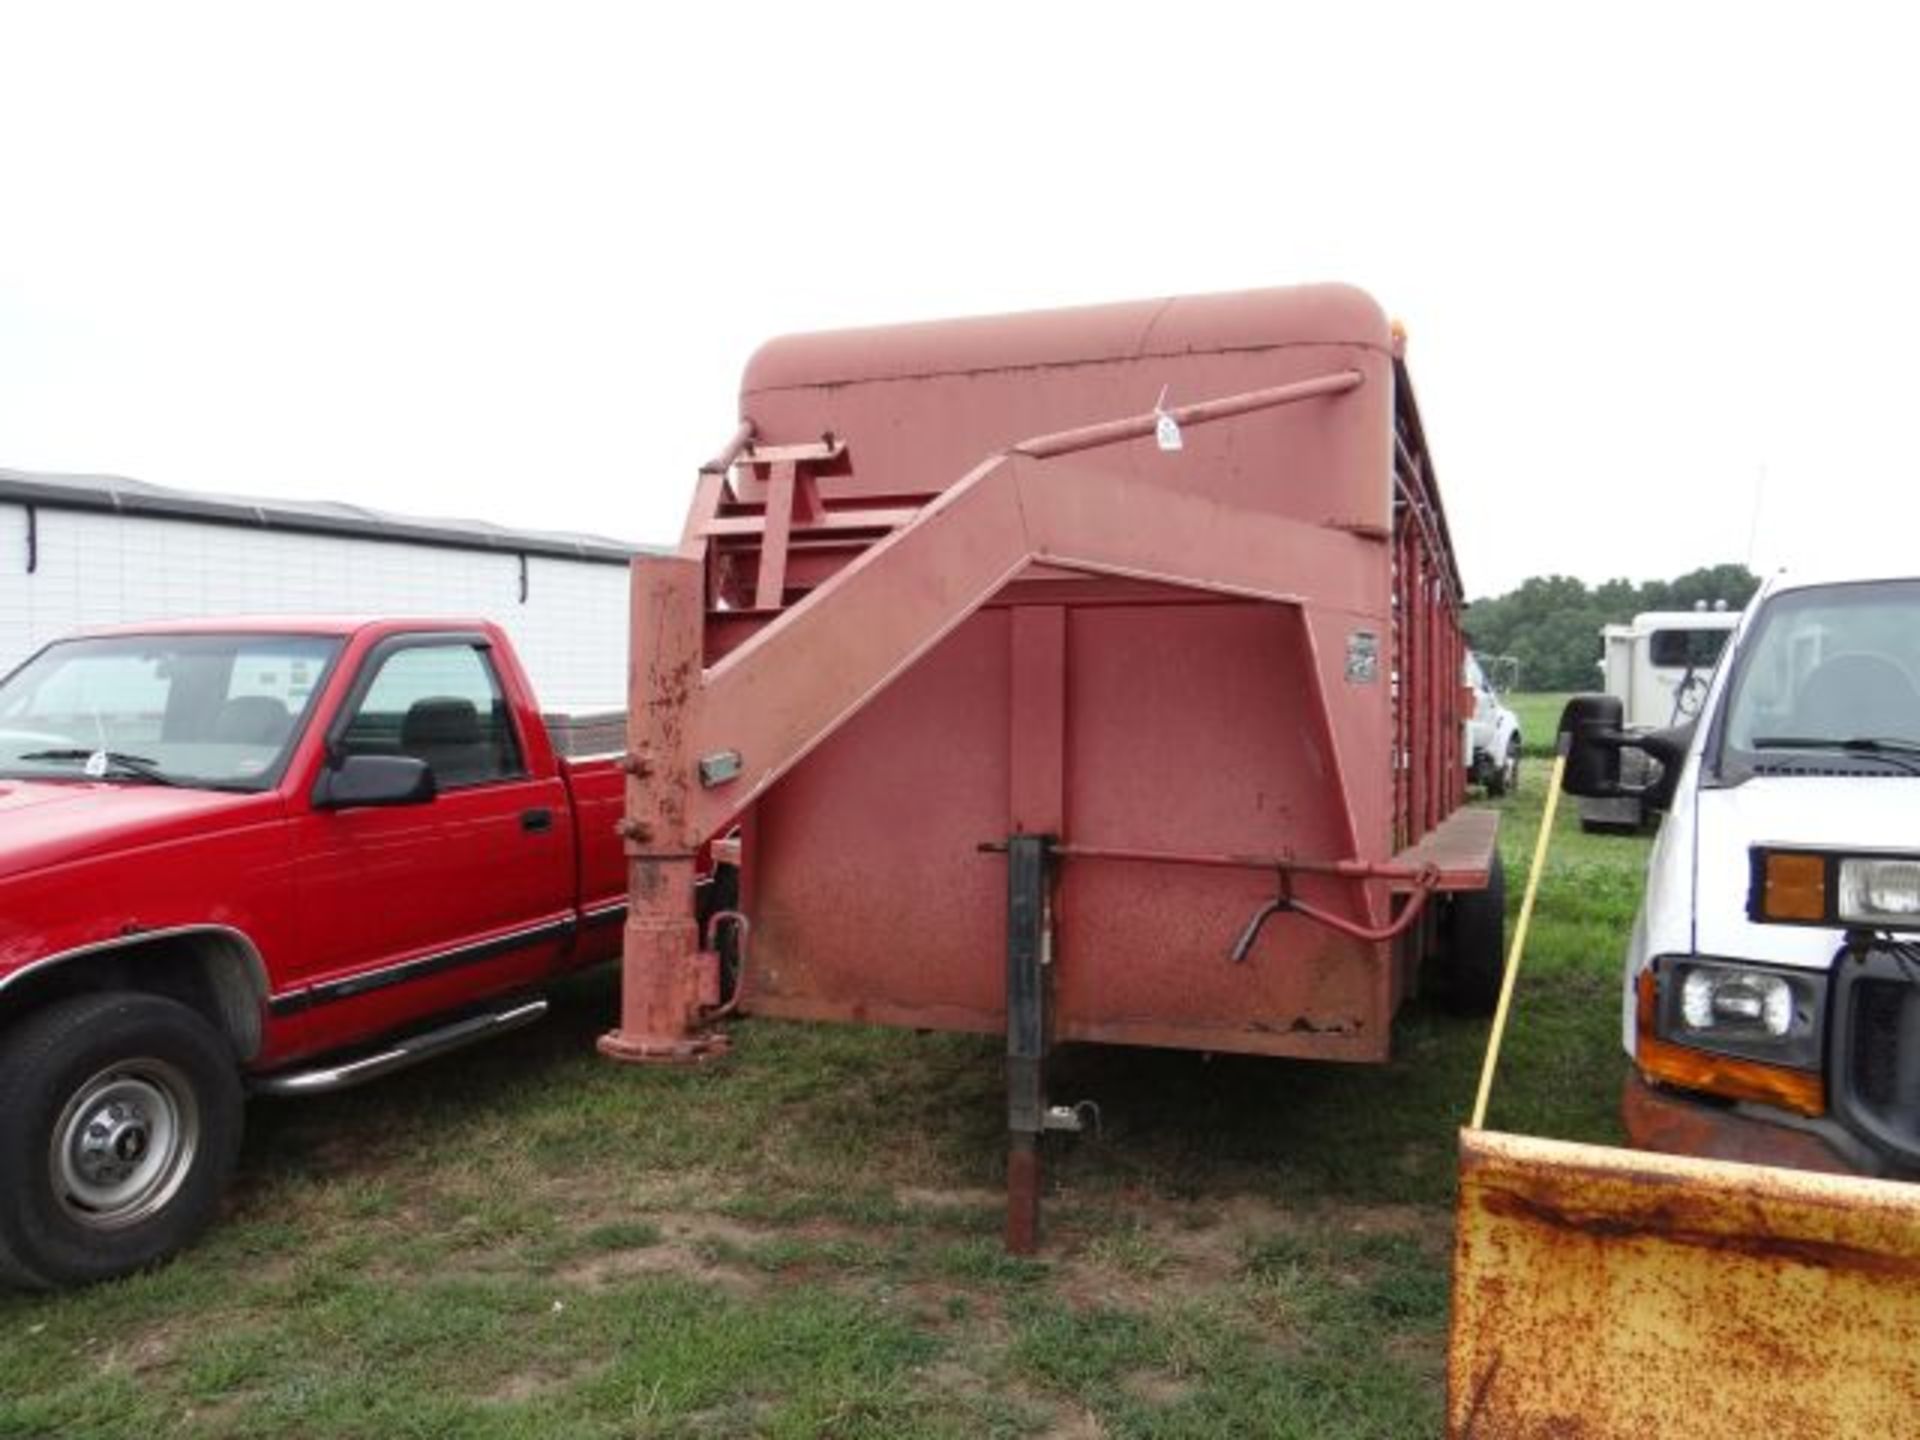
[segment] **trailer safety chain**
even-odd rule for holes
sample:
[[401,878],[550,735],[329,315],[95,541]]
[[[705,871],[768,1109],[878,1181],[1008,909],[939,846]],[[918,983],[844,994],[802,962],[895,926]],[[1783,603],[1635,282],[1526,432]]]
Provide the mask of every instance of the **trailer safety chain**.
[[1286,867],[1277,868],[1278,895],[1255,912],[1229,954],[1231,963],[1244,963],[1248,958],[1266,922],[1279,913],[1293,913],[1347,937],[1365,942],[1382,942],[1396,938],[1418,920],[1432,894],[1439,888],[1440,872],[1436,865],[1429,863],[1422,866],[1415,877],[1406,904],[1383,926],[1368,926],[1334,914],[1300,900],[1293,893],[1292,870]]

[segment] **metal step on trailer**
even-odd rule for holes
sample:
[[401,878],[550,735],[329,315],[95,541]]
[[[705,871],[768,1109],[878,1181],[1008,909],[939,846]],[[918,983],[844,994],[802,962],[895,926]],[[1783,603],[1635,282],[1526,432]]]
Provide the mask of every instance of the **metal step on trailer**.
[[[1498,832],[1500,812],[1487,807],[1464,806],[1452,812],[1415,844],[1393,855],[1391,865],[1405,872],[1421,873],[1432,867],[1440,890],[1480,889],[1487,885]],[[1395,889],[1405,888],[1407,881],[1396,880]]]
[[363,1056],[327,1065],[275,1073],[252,1081],[253,1092],[278,1096],[308,1096],[332,1093],[366,1083],[446,1053],[532,1023],[544,1017],[549,1007],[547,999],[534,999],[504,1009],[486,1012],[402,1038]]

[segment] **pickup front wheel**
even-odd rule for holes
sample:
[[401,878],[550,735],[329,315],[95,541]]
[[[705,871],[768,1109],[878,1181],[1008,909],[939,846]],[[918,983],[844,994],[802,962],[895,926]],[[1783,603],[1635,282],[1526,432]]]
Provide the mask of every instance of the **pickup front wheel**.
[[124,1274],[156,1262],[190,1242],[211,1221],[234,1162],[241,1130],[242,1096],[233,1056],[225,1038],[194,1010],[161,996],[122,992],[72,997],[30,1015],[0,1039],[0,1280],[37,1289],[82,1284]]

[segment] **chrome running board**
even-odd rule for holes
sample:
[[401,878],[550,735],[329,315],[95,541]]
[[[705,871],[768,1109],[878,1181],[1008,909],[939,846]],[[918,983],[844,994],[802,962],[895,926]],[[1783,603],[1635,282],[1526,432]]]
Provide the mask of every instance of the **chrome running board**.
[[546,999],[537,999],[502,1011],[480,1014],[448,1025],[409,1036],[376,1053],[335,1065],[281,1072],[252,1080],[251,1089],[256,1093],[280,1096],[306,1096],[331,1093],[365,1083],[437,1056],[526,1025],[543,1018],[549,1009]]

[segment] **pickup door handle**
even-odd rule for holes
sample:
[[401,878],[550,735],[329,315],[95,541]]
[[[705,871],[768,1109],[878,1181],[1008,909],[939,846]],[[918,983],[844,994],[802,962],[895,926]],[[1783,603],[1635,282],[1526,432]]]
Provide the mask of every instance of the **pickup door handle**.
[[553,825],[553,815],[551,810],[546,808],[534,808],[522,812],[520,816],[520,826],[525,833],[542,833],[550,831]]

